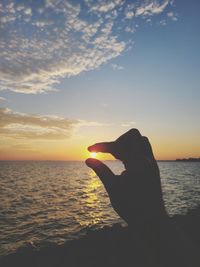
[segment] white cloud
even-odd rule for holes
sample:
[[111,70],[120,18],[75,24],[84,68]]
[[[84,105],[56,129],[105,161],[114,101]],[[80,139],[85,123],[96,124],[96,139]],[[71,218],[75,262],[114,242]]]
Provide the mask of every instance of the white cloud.
[[166,20],[161,20],[160,23],[162,26],[166,26],[167,24]]
[[126,25],[125,31],[128,32],[134,33],[136,31],[135,27],[131,26],[133,27],[127,26]]
[[77,124],[78,127],[85,126],[91,127],[94,126],[94,127],[99,126],[105,126],[106,124],[105,123],[101,123],[92,121],[78,120],[78,126]]
[[73,130],[78,127],[87,126],[89,127],[104,126],[104,124],[96,122],[91,121],[77,120],[69,119],[51,115],[45,116],[30,114],[26,114],[17,112],[13,112],[12,110],[5,108],[0,108],[0,137],[6,137],[22,139],[30,139],[34,140],[37,139],[52,140],[65,139],[69,138],[72,134]]
[[49,26],[53,24],[53,21],[43,20],[39,20],[37,21],[32,23],[32,25],[39,27],[37,28],[42,28],[46,26]]
[[111,68],[115,71],[119,70],[123,70],[124,68],[124,67],[117,64],[111,64]]
[[135,122],[133,121],[129,122],[123,123],[122,122],[121,127],[129,127],[130,128],[134,126],[135,124]]
[[132,19],[134,17],[134,13],[132,11],[128,11],[125,15],[127,19]]
[[24,14],[32,16],[30,15],[32,15],[32,11],[31,8],[28,8],[24,10]]
[[167,15],[169,17],[173,17],[174,15],[174,13],[172,12],[168,12]]
[[[102,0],[98,0],[96,1],[87,1],[88,5],[89,4],[91,12],[92,11],[101,12],[105,13],[110,11],[114,9],[116,6],[120,6],[125,2],[121,0],[106,1]],[[92,3],[97,2],[94,4]]]
[[0,97],[0,101],[7,101],[7,99],[3,97]]
[[43,116],[13,112],[12,110],[4,108],[0,108],[0,135],[13,138],[42,139],[64,139],[70,137],[74,126],[78,124],[78,121],[54,116]]
[[147,16],[151,15],[156,14],[162,13],[169,3],[169,0],[165,0],[161,3],[157,2],[159,1],[153,0],[155,1],[147,1],[140,6],[136,9],[136,16],[142,15]]
[[[95,69],[126,51],[132,37],[133,27],[129,24],[134,14],[141,15],[162,13],[169,2],[165,0],[161,5],[156,1],[143,1],[139,6],[127,4],[125,0],[115,0],[111,1],[107,0],[91,0],[79,1],[79,3],[67,0],[63,1],[51,0],[38,1],[33,3],[31,0],[21,1],[8,0],[0,4],[0,30],[1,34],[0,49],[1,56],[0,61],[0,90],[10,90],[23,93],[40,93],[55,89],[61,78],[77,75],[83,72]],[[131,36],[126,39],[119,33],[124,31]],[[123,31],[117,31],[120,26]]]
[[168,12],[167,15],[171,20],[176,21],[178,20],[176,15],[172,12]]

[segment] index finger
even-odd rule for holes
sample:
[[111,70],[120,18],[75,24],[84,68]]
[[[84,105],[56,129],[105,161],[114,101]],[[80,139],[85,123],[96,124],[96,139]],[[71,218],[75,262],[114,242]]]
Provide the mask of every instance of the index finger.
[[98,176],[104,185],[108,193],[109,193],[111,186],[112,188],[113,179],[115,176],[113,172],[111,171],[109,167],[100,161],[96,159],[90,158],[86,160],[86,165],[94,170],[94,171]]
[[91,152],[95,152],[110,153],[112,154],[114,150],[114,142],[100,142],[102,143],[97,143],[93,145],[88,147],[88,150]]

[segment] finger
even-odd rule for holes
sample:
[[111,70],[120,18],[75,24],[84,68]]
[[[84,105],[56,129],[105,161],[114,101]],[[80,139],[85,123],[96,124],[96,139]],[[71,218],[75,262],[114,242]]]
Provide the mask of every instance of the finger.
[[88,149],[91,153],[92,151],[99,152],[108,153],[112,153],[113,151],[114,142],[100,142],[102,143],[97,143],[93,145],[88,147]]
[[94,170],[94,171],[100,179],[104,185],[107,191],[111,187],[113,180],[114,176],[115,176],[113,172],[109,169],[109,167],[105,165],[105,164],[98,160],[96,159],[90,158],[86,160],[86,165]]
[[142,156],[143,148],[143,144],[142,137],[140,133],[137,129],[132,129],[127,132],[119,137],[116,141],[116,152],[117,158],[125,162],[135,161],[135,159],[140,159]]
[[141,158],[143,151],[143,142],[142,137],[140,133],[137,129],[132,129],[127,132],[119,137],[116,141],[112,142],[104,142],[95,144],[89,147],[88,148],[89,151],[101,152],[106,153],[111,153],[115,158],[120,160],[124,162],[131,161],[136,158]]
[[145,136],[143,136],[144,151],[146,157],[153,159],[154,159],[153,151],[150,143],[147,137]]
[[[149,160],[149,163],[151,163],[151,167],[153,168],[152,170],[155,175],[156,173],[156,179],[160,179],[160,175],[158,166],[155,158],[154,157],[152,148],[150,143],[147,137],[143,136],[143,140],[145,153],[145,157]],[[154,178],[154,175],[153,176]]]
[[131,129],[119,137],[116,141],[122,141],[126,143],[126,142],[135,141],[133,142],[139,141],[137,142],[141,141],[141,137],[142,137],[138,129],[134,128]]

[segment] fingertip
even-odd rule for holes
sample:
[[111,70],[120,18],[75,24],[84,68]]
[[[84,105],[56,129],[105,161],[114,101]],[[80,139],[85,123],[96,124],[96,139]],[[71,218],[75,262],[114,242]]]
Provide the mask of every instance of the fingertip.
[[94,150],[95,145],[92,145],[88,147],[88,151],[90,152],[93,152]]
[[98,164],[99,162],[99,160],[92,158],[88,158],[88,160],[87,158],[85,162],[87,166],[92,168],[93,166]]
[[145,136],[143,136],[143,140],[146,154],[148,155],[146,156],[150,156],[154,158],[153,151],[150,143],[148,138]]
[[90,146],[87,148],[90,153],[91,151],[91,146]]
[[130,133],[133,135],[141,137],[141,133],[140,132],[137,128],[133,128],[129,130],[129,134]]
[[85,160],[85,162],[88,167],[90,167],[91,158],[89,158]]

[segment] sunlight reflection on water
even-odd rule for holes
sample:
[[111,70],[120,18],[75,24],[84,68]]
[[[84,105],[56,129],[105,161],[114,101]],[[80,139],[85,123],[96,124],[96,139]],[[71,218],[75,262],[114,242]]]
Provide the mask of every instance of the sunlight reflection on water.
[[87,226],[94,225],[100,222],[101,218],[102,218],[101,205],[100,199],[97,193],[97,189],[98,189],[102,186],[100,180],[98,179],[96,179],[96,177],[95,173],[91,170],[89,170],[89,173],[88,173],[91,179],[88,179],[88,181],[86,185],[83,189],[83,196],[81,206],[86,208],[87,209],[88,207],[88,215],[84,221],[84,217],[80,216],[78,217],[78,221],[81,226]]
[[[20,247],[32,242],[37,246],[41,246],[47,242],[52,242],[60,244],[67,240],[76,238],[86,233],[89,228],[98,228],[118,222],[123,222],[112,208],[107,195],[102,184],[93,171],[86,167],[83,162],[0,162],[0,254],[5,254],[15,250]],[[184,213],[189,209],[194,207],[200,204],[200,163],[192,163],[160,162],[159,165],[161,174],[162,186],[166,207],[171,215]],[[107,162],[114,172],[118,174],[124,169],[121,163],[117,162]]]

